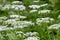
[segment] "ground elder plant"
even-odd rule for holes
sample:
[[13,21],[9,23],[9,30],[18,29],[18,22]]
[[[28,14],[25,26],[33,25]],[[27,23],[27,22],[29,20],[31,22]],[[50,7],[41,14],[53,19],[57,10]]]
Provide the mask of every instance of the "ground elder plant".
[[60,9],[59,11],[60,5],[59,6],[60,2],[59,0],[21,0],[23,1],[17,0],[0,0],[0,40],[60,40],[60,13],[59,15],[60,11],[59,13]]

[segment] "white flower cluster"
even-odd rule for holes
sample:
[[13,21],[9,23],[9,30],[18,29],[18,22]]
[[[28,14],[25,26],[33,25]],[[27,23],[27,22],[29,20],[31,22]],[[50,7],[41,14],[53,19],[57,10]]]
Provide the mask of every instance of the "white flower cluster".
[[0,31],[9,30],[13,30],[17,28],[8,27],[6,26],[0,26]]
[[15,23],[14,26],[16,28],[21,28],[28,27],[28,25],[33,25],[35,24],[30,21],[19,21]]
[[9,19],[5,21],[6,24],[10,24],[14,26],[14,28],[23,28],[28,26],[29,25],[33,25],[35,24],[31,22],[33,21],[16,21],[16,19]]
[[1,10],[3,10],[10,9],[11,5],[9,3],[7,6],[7,3],[4,7],[3,6]]
[[41,10],[37,12],[39,13],[37,14],[46,13],[50,13],[52,11],[50,10]]
[[4,10],[8,9],[9,11],[9,9],[20,10],[22,11],[26,9],[27,8],[23,5],[12,5],[9,4],[5,5],[3,8],[2,6],[2,10]]
[[40,40],[40,38],[36,35],[40,35],[39,34],[38,32],[27,32],[26,31],[25,36],[28,37],[23,40]]
[[28,36],[37,36],[38,34],[38,32],[28,32],[25,34],[28,38]]
[[40,8],[41,7],[47,6],[49,4],[45,4],[41,5],[29,5],[29,8],[36,9]]
[[35,24],[30,21],[17,21],[13,19],[8,19],[10,20],[5,21],[5,24],[9,24],[8,25],[10,24],[14,27],[7,27],[7,25],[6,26],[2,26],[0,27],[0,31],[5,30],[13,30],[17,28],[21,28],[28,27],[28,25],[33,25]]
[[42,7],[49,5],[46,3],[47,4],[39,5]]
[[0,31],[5,30],[6,30],[6,26],[0,26]]
[[19,18],[19,15],[17,15],[13,14],[15,15],[10,15],[10,18]]
[[46,13],[50,13],[52,11],[50,10],[41,10],[39,11],[35,9],[34,10],[30,10],[30,13],[38,12],[38,14],[44,13],[42,14]]
[[48,29],[59,29],[60,27],[60,23],[58,24],[54,24],[48,27]]
[[9,19],[4,22],[10,24],[16,21],[16,19]]
[[10,18],[20,18],[24,19],[28,17],[24,16],[22,16],[14,14],[15,15],[10,15]]
[[40,38],[38,37],[29,37],[25,39],[23,40],[40,40]]
[[12,4],[24,4],[20,1],[13,1]]
[[29,5],[30,8],[35,9],[40,8],[40,5]]
[[17,36],[25,38],[25,33],[21,31],[16,31]]
[[43,22],[50,23],[48,22],[55,20],[52,18],[47,17],[45,18],[37,18],[36,20],[36,24],[39,24]]
[[27,32],[25,33],[21,31],[17,31],[16,34],[19,34],[16,36],[22,36],[23,35],[25,37],[30,37],[35,36],[36,38],[39,33],[37,32]]
[[30,10],[30,13],[37,12],[39,10]]
[[[21,36],[26,39],[23,40],[39,40],[41,39],[37,36],[32,36],[32,35],[35,35],[39,33],[35,32],[29,32],[25,33],[21,31],[17,31],[19,32],[16,32],[17,36],[18,36],[22,37]],[[31,36],[30,36],[27,35],[31,35]],[[27,36],[27,38],[25,37]]]

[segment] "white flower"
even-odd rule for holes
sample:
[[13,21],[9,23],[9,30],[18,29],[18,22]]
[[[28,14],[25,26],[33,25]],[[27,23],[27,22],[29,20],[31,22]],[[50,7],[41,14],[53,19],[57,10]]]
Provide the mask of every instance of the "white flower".
[[17,36],[18,36],[22,37],[22,35],[24,39],[25,35],[24,32],[20,31],[16,31]]
[[40,5],[29,5],[29,7],[35,9],[40,8]]
[[13,1],[12,4],[22,4],[22,2],[20,1]]
[[0,16],[0,20],[6,20],[8,18],[6,16],[2,16],[1,18]]
[[10,8],[17,10],[21,10],[22,11],[26,9],[27,8],[23,5],[12,5],[12,7]]
[[26,25],[24,26],[25,25],[21,26],[23,25],[18,26],[20,25],[14,25],[15,30],[17,28],[22,28],[26,27]]
[[15,15],[10,15],[10,18],[20,18],[24,19],[28,17],[25,16],[17,15],[13,14]]
[[37,18],[36,20],[36,24],[39,24],[43,22],[50,23],[48,22],[55,20],[52,18],[47,17],[45,18]]
[[18,18],[20,16],[18,15],[13,14],[15,15],[10,15],[11,18]]
[[58,17],[60,20],[60,15]]
[[41,7],[47,6],[49,4],[45,4],[41,5],[29,5],[29,7],[33,9],[37,9]]
[[35,36],[36,35],[37,37],[38,32],[28,32],[24,35],[27,36]]
[[10,20],[6,20],[5,23],[7,23],[13,25],[13,27],[5,27],[8,25],[4,26],[0,26],[0,31],[7,30],[13,30],[17,28],[21,28],[28,27],[28,25],[32,25],[34,24],[30,21],[17,21],[14,19],[8,19]]
[[25,16],[20,16],[20,18],[24,19],[28,17]]
[[40,7],[43,7],[48,5],[47,2],[46,4],[40,5]]
[[23,40],[40,40],[40,38],[36,37],[29,37],[25,39]]
[[0,31],[6,30],[6,26],[0,26]]
[[37,10],[30,10],[30,13],[37,12]]
[[[13,25],[15,26],[13,27],[7,27],[7,25],[5,26],[0,26],[0,31],[7,30],[13,30],[17,28],[21,28],[28,27],[29,23],[24,25],[24,24],[19,23],[21,24],[18,23],[17,25],[17,22],[14,22],[13,24],[14,19],[11,23],[11,19],[10,21],[7,22],[9,22]],[[24,33],[24,35],[25,35],[25,34]]]
[[39,2],[39,0],[33,0],[33,2]]
[[38,14],[43,13],[50,13],[52,11],[50,10],[40,10],[38,13]]
[[13,24],[15,28],[21,28],[28,27],[28,25],[33,25],[35,24],[30,21],[18,21],[14,23]]
[[4,10],[8,9],[9,11],[9,9],[20,10],[22,11],[26,9],[27,8],[23,5],[12,5],[9,4],[5,5],[3,8],[2,6],[2,10]]
[[17,26],[18,25],[23,25],[21,26],[28,25],[33,25],[35,24],[30,21],[16,21]]
[[9,10],[11,6],[10,4],[6,4],[5,6],[4,4],[4,8],[3,6],[1,10],[5,10],[8,9]]
[[0,26],[0,31],[9,30],[14,30],[15,28],[4,26]]
[[54,24],[48,27],[48,29],[59,29],[60,27],[60,23],[58,24]]
[[4,22],[7,24],[10,24],[14,26],[14,28],[23,28],[28,26],[29,25],[33,25],[35,24],[30,21],[16,21],[16,19],[10,19]]
[[21,11],[25,10],[27,8],[25,6],[21,5],[19,6],[18,6]]
[[11,3],[19,3],[21,1],[14,1]]
[[10,24],[16,22],[16,19],[9,19],[5,21],[5,23]]

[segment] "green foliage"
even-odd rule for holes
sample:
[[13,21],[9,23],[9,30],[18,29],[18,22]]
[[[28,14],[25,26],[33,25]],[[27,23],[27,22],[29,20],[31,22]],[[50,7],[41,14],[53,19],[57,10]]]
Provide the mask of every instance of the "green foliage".
[[23,0],[25,6],[31,5],[30,4],[34,1],[32,0]]
[[54,9],[60,10],[60,0],[49,0],[52,6],[53,8],[54,6]]

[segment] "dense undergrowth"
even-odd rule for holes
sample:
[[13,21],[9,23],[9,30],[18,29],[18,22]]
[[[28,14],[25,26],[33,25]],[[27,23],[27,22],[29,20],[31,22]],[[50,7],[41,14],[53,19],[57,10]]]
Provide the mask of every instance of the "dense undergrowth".
[[51,7],[50,4],[45,1],[35,0],[36,1],[28,0],[23,0],[23,2],[19,1],[16,1],[12,0],[14,1],[11,0],[7,1],[9,0],[4,1],[0,0],[0,40],[60,40],[60,14],[59,10],[57,10]]

